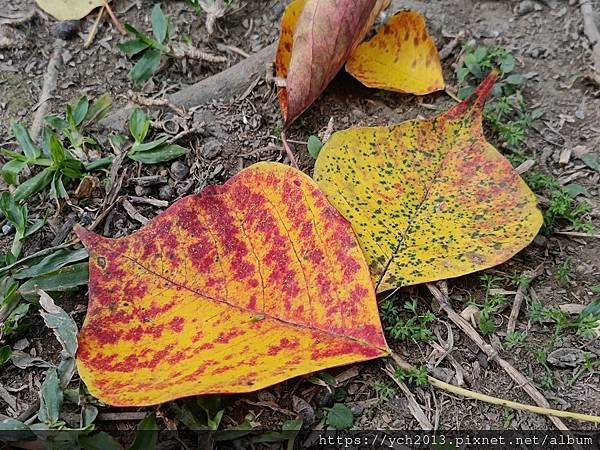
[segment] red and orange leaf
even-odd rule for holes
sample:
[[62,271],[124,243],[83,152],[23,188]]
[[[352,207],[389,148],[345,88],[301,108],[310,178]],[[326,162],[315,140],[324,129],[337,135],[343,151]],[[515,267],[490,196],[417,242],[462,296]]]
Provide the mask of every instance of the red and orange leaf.
[[114,240],[104,238],[80,228],[76,231],[90,252],[90,299],[87,316],[79,338],[77,361],[79,373],[93,395],[110,405],[135,406],[156,404],[185,396],[215,393],[237,393],[257,390],[289,378],[331,367],[384,356],[388,353],[367,264],[349,223],[329,204],[314,182],[301,172],[278,163],[259,163],[239,173],[223,185],[206,188],[202,193],[181,199],[132,236]]
[[485,138],[482,127],[482,109],[497,76],[492,75],[478,88],[475,95],[446,112],[430,120],[415,120],[388,127],[357,128],[335,133],[322,148],[315,166],[314,178],[333,205],[351,222],[366,257],[378,292],[398,287],[455,277],[490,267],[504,262],[530,243],[539,230],[543,220],[535,196],[506,159]]
[[295,0],[288,7],[282,18],[280,40],[276,57],[276,76],[285,79],[286,87],[280,89],[279,96],[280,104],[286,127],[290,124],[308,108],[325,89],[345,63],[351,53],[362,40],[373,23],[379,12],[389,5],[390,0]]
[[405,93],[421,95],[444,89],[445,85],[439,56],[435,43],[427,31],[425,21],[422,15],[414,11],[401,11],[390,18],[386,24],[380,28],[375,36],[370,40],[360,44],[352,54],[346,64],[346,70],[362,83],[369,87]]

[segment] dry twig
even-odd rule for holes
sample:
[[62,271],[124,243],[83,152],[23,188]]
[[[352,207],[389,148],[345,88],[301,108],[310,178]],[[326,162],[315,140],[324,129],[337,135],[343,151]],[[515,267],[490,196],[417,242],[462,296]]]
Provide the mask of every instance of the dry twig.
[[99,11],[95,21],[89,33],[83,48],[88,48],[92,43],[97,33],[98,28],[104,14],[105,8],[106,7],[101,7]]
[[127,33],[124,27],[112,10],[110,6],[108,1],[104,1],[104,7],[109,15],[113,23],[118,30],[123,36]]
[[[440,306],[452,321],[455,324],[472,340],[476,343],[479,348],[492,360],[505,370],[508,375],[521,387],[526,391],[529,396],[533,399],[542,410],[548,410],[551,406],[546,399],[534,385],[512,365],[507,361],[500,357],[496,350],[484,340],[474,328],[453,309],[448,300],[448,295],[446,289],[444,283],[441,290],[431,283],[427,283],[428,288]],[[559,430],[568,431],[568,427],[557,417],[569,417],[564,415],[552,414],[549,418]],[[600,422],[600,416],[591,421]]]
[[149,219],[148,219],[144,216],[129,202],[127,198],[123,198],[122,202],[121,202],[126,212],[130,217],[131,218],[137,221],[143,225],[146,225],[149,221]]
[[387,367],[382,369],[399,387],[407,399],[410,412],[417,421],[422,430],[434,430],[433,426],[416,400],[416,398],[408,388],[405,383],[400,380],[395,376],[392,368],[388,363]]
[[542,274],[543,270],[543,264],[541,264],[533,271],[525,271],[522,275],[528,279],[520,281],[513,303],[507,327],[507,334],[512,333],[515,331],[517,319],[519,314],[522,302],[525,296],[525,292],[533,280]]
[[285,130],[281,132],[281,140],[284,148],[290,161],[290,163],[294,168],[299,169],[299,167],[295,156],[293,151],[290,146],[287,140]]
[[440,60],[444,60],[448,58],[454,50],[460,43],[465,37],[465,33],[462,29],[457,35],[440,50],[439,54]]
[[61,65],[62,65],[62,53],[65,41],[61,39],[56,39],[54,42],[54,48],[45,73],[43,85],[36,111],[31,129],[31,138],[35,141],[41,132],[43,120],[47,113],[48,106],[47,102],[51,98],[51,94],[56,86],[58,73]]
[[588,238],[595,238],[600,239],[600,234],[590,234],[582,232],[561,231],[556,231],[555,234],[556,234],[573,237]]

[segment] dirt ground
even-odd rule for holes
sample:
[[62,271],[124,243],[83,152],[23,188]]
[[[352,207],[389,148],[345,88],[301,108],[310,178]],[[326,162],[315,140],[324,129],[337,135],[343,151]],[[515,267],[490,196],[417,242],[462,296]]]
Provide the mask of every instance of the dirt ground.
[[[561,150],[581,146],[600,152],[600,87],[589,79],[589,45],[583,33],[581,12],[576,1],[543,0],[530,10],[519,1],[438,0],[428,1],[394,1],[391,11],[404,7],[424,12],[440,49],[462,30],[465,42],[473,40],[480,45],[505,47],[518,59],[519,69],[529,80],[523,92],[528,102],[545,113],[534,125],[522,150],[536,162],[536,168],[561,180],[569,178],[586,187],[591,195],[582,200],[592,205],[590,216],[596,231],[600,229],[599,174],[573,158],[566,164],[558,164]],[[114,45],[122,39],[110,21],[103,21],[91,47],[82,47],[96,14],[82,21],[79,34],[65,44],[57,88],[52,95],[49,112],[61,113],[65,103],[85,94],[94,99],[107,91],[115,98],[114,110],[140,95],[146,98],[158,98],[218,72],[244,58],[234,48],[250,54],[275,41],[285,1],[248,0],[219,21],[214,36],[208,36],[202,21],[183,0],[163,5],[174,26],[173,36],[186,35],[200,49],[228,57],[228,63],[212,63],[181,60],[171,62],[138,92],[126,75],[132,64]],[[172,200],[224,181],[242,169],[258,161],[287,161],[277,136],[281,121],[274,87],[262,79],[244,99],[231,104],[218,99],[196,111],[196,120],[205,122],[204,129],[188,136],[180,143],[192,149],[185,159],[190,175],[179,180],[168,165],[131,167],[122,192]],[[553,234],[539,237],[512,260],[485,273],[499,275],[517,275],[543,264],[543,273],[531,284],[543,305],[589,304],[595,297],[590,287],[600,284],[600,239]],[[292,128],[288,138],[299,142],[322,131],[332,117],[335,131],[355,126],[392,124],[421,115],[427,118],[455,102],[444,93],[415,97],[368,89],[342,73]],[[0,51],[0,147],[15,148],[8,126],[12,118],[31,125],[56,35],[55,20],[40,16],[15,28],[16,45]],[[398,389],[390,399],[380,402],[372,385],[390,381],[383,371],[385,361],[374,362],[328,371],[335,376],[343,373],[344,402],[354,412],[356,429],[418,429],[419,425],[408,410],[406,398]],[[553,429],[548,418],[518,411],[509,411],[428,388],[413,388],[416,399],[438,429]],[[226,397],[222,429],[248,418],[258,427],[276,429],[286,420],[295,416],[293,396],[306,400],[315,413],[334,401],[324,388],[296,378],[252,395]],[[418,298],[420,312],[432,309],[438,318],[433,326],[443,338],[451,328],[454,342],[452,354],[462,369],[466,387],[506,399],[529,402],[525,394],[496,363],[492,362],[433,305],[429,292],[422,288],[402,289],[397,299]],[[552,407],[592,414],[600,413],[600,375],[588,372],[572,383],[576,368],[549,366],[555,386],[542,391]],[[498,348],[505,359],[538,384],[545,371],[532,352],[546,344],[555,330],[551,323],[534,324],[521,314],[516,328],[527,333],[526,346],[511,350]],[[0,369],[0,383],[18,397],[17,410],[10,413],[0,400],[0,414],[18,416],[35,401],[45,368],[33,367],[23,370],[8,363]],[[48,245],[71,215],[76,223],[93,218],[93,204],[56,211],[56,204],[44,198],[30,208],[30,216],[49,211],[50,223],[24,250],[29,253]],[[447,359],[434,369],[431,346],[425,343],[399,343],[388,336],[390,346],[412,364],[428,366],[438,378],[455,383],[457,374]],[[480,304],[485,294],[479,273],[448,281],[453,308],[462,312],[470,298]],[[56,363],[60,349],[38,316],[32,318],[26,351]],[[147,30],[152,2],[113,0],[113,8],[119,18]],[[140,226],[119,206],[97,230],[103,235],[116,237],[129,234]],[[556,344],[556,348],[576,349],[600,357],[599,339],[588,339],[567,331]],[[81,323],[85,314],[86,296],[82,293],[55,300]],[[449,90],[456,92],[455,68],[461,54],[461,45],[442,63]],[[504,340],[511,301],[495,318],[497,330],[490,340],[496,347]],[[314,162],[303,144],[293,145],[303,170],[311,175]],[[29,10],[33,1],[16,0],[2,7],[1,13]],[[162,183],[143,187],[132,181],[137,175],[162,175]],[[567,283],[557,280],[557,273],[566,260],[572,269]],[[140,213],[149,219],[162,210],[148,205],[136,205]],[[174,113],[156,108],[147,108],[158,121],[171,117]],[[592,424],[564,420],[571,429],[594,429]],[[131,429],[137,422],[120,421],[118,428]],[[489,139],[503,152],[502,141],[490,134]],[[600,12],[600,1],[592,0],[595,11]],[[96,134],[105,145],[106,141],[100,128]],[[121,410],[104,406],[101,413]],[[103,145],[104,156],[110,153],[110,146]],[[507,281],[501,288],[514,291]],[[168,416],[168,405],[159,408]]]

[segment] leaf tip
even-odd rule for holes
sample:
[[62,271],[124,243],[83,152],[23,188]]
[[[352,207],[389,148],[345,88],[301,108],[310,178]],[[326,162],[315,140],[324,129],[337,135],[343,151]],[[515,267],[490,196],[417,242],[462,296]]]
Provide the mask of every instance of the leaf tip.
[[469,116],[473,118],[481,119],[484,106],[492,90],[495,83],[499,76],[499,71],[494,68],[486,77],[476,89],[474,93],[466,99],[449,110],[443,115],[447,119],[454,119],[463,116]]
[[91,249],[97,247],[101,240],[106,239],[78,224],[76,224],[73,229],[76,235],[81,241],[86,248]]

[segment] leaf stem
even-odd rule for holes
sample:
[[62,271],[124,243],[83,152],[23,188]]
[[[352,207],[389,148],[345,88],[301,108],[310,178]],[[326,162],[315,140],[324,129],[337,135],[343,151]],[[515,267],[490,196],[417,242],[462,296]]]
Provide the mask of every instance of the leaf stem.
[[23,244],[22,239],[15,236],[11,248],[11,252],[15,259],[17,259],[20,255],[22,247]]
[[105,0],[104,3],[104,8],[105,8],[113,23],[120,33],[123,35],[127,34],[126,30],[122,24],[116,16],[109,5],[109,1]]
[[294,168],[299,169],[299,167],[295,156],[287,140],[285,130],[281,132],[281,139],[282,143],[290,161],[290,163]]

